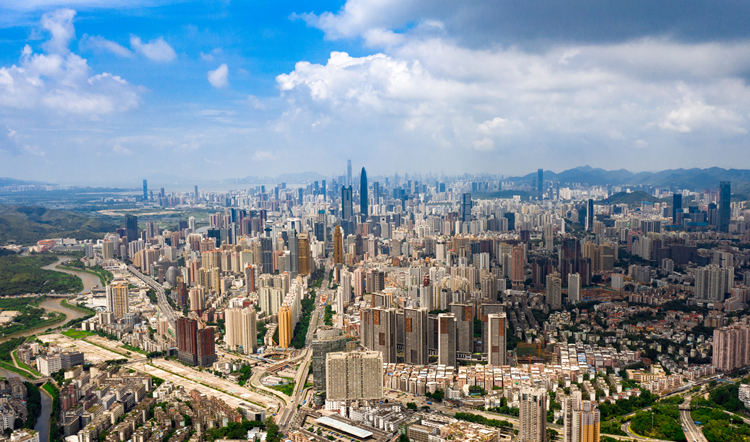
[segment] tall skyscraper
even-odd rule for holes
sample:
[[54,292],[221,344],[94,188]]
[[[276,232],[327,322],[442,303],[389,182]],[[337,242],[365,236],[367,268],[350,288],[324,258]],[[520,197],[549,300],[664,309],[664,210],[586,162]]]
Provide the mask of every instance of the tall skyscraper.
[[558,310],[562,308],[562,294],[561,290],[562,286],[561,279],[557,273],[552,274],[548,274],[546,277],[546,304],[553,310]]
[[194,187],[194,200],[196,204],[199,200],[199,196],[198,187],[196,184]]
[[544,180],[543,177],[543,169],[539,168],[541,169],[538,169],[537,178],[537,196],[538,200],[542,201],[543,199]]
[[443,365],[457,367],[456,342],[456,325],[455,316],[451,313],[440,313],[437,318],[438,324],[438,364]]
[[178,349],[178,356],[179,360],[187,364],[194,365],[209,366],[217,360],[215,350],[214,333],[214,329],[210,327],[199,330],[197,321],[183,317],[179,317],[176,322],[176,330]]
[[572,304],[576,304],[580,302],[581,298],[580,296],[581,292],[581,284],[580,275],[577,273],[573,274],[568,274],[568,303]]
[[487,348],[488,350],[488,364],[494,366],[506,365],[506,315],[505,311],[500,313],[490,313],[488,316],[488,328],[487,339],[489,340]]
[[353,214],[353,192],[351,185],[347,187],[342,187],[342,212],[341,216],[342,220],[350,220]]
[[343,236],[341,228],[338,224],[335,228],[333,237],[334,247],[334,264],[343,264]]
[[115,319],[123,318],[129,311],[128,294],[128,289],[127,285],[121,284],[117,284],[106,286],[106,303],[107,311],[114,313]]
[[335,352],[326,354],[326,399],[340,401],[363,400],[380,400],[383,396],[383,359],[379,352],[371,351],[364,352],[355,351],[351,352]]
[[367,218],[369,214],[368,203],[368,185],[366,171],[364,166],[361,171],[360,184],[360,212],[363,218]]
[[138,234],[138,225],[137,216],[131,215],[126,215],[126,234],[128,242],[137,241],[139,237]]
[[563,421],[564,425],[563,438],[563,442],[598,442],[600,439],[600,412],[596,408],[596,403],[589,401],[581,401],[581,391],[571,392],[571,396],[565,399],[563,406]]
[[729,231],[729,226],[731,215],[730,201],[731,197],[731,183],[728,181],[721,181],[720,185],[719,204],[719,232],[723,232],[725,233]]
[[290,252],[290,265],[291,269],[289,269],[290,274],[293,279],[296,278],[299,273],[299,243],[296,230],[293,229],[287,232],[288,242],[287,246]]
[[677,224],[677,216],[678,210],[682,210],[682,194],[678,193],[674,193],[673,196],[672,214],[672,218],[673,224]]
[[465,302],[463,303],[451,303],[449,307],[451,312],[454,316],[456,333],[455,339],[457,351],[463,353],[473,353],[474,313],[474,302]]
[[585,230],[588,231],[592,232],[593,230],[594,212],[594,208],[593,199],[589,198],[587,201],[586,220]]
[[262,273],[267,274],[273,273],[273,240],[268,237],[261,237],[260,240],[261,247],[262,269]]
[[291,309],[288,304],[284,303],[281,307],[278,313],[279,341],[279,346],[283,348],[289,348],[291,344],[293,330]]
[[525,283],[525,267],[524,250],[522,246],[515,246],[512,250],[512,271],[511,278],[513,285],[513,289],[522,289]]
[[406,364],[427,365],[429,361],[428,344],[428,313],[426,309],[422,308],[404,308],[404,361]]
[[227,348],[231,351],[240,351],[246,354],[251,354],[255,352],[257,348],[257,331],[256,312],[254,308],[247,308],[243,309],[235,308],[225,309],[225,325],[226,331],[225,340]]
[[[463,193],[461,200],[461,218],[462,222],[467,222],[471,221],[471,212],[472,204],[471,193]],[[455,232],[458,234],[459,232]]]
[[544,388],[537,388],[525,386],[521,388],[520,398],[519,422],[520,426],[518,442],[542,442],[546,441],[546,403],[547,393]]
[[362,319],[362,344],[369,350],[379,352],[382,354],[383,361],[387,363],[393,363],[397,362],[396,357],[396,309],[390,308],[377,307],[375,308],[366,308],[361,311]]
[[312,359],[314,397],[315,405],[323,405],[326,397],[326,356],[328,353],[341,352],[346,349],[346,338],[339,329],[328,326],[324,326],[316,330],[311,346],[313,352]]
[[304,233],[300,233],[297,237],[299,258],[298,257],[299,267],[299,274],[306,275],[311,275],[311,255],[310,244],[309,240],[308,235]]
[[352,171],[351,158],[349,158],[347,162],[347,179],[346,186],[347,184],[350,188],[352,185]]

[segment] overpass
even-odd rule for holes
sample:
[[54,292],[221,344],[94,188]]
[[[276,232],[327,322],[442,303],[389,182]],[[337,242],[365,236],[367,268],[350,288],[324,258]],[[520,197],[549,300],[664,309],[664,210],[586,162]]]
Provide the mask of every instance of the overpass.
[[150,287],[156,291],[158,304],[160,309],[167,317],[172,328],[175,329],[175,314],[168,301],[163,287],[151,278],[141,273],[137,268],[132,265],[128,265],[128,270],[135,276],[145,283]]

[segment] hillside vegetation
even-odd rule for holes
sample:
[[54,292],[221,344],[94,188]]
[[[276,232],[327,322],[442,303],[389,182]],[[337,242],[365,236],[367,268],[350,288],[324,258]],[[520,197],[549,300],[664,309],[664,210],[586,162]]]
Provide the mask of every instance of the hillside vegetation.
[[118,226],[106,218],[93,218],[64,210],[48,209],[43,207],[25,206],[6,206],[0,205],[0,245],[10,243],[26,245],[35,243],[39,240],[47,238],[62,237],[80,239],[101,239],[106,232],[113,232]]
[[84,288],[81,279],[76,276],[60,272],[40,268],[58,261],[56,256],[24,256],[10,255],[8,256],[0,256],[0,296],[6,296],[30,293],[47,293],[51,291],[66,293],[67,292],[79,292]]

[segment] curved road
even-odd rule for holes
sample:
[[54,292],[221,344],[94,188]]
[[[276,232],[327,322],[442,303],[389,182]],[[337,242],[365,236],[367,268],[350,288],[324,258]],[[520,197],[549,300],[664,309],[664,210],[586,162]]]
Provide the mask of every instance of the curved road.
[[83,283],[83,290],[79,293],[90,293],[93,286],[97,287],[101,285],[101,281],[97,276],[90,273],[70,270],[60,268],[59,270],[56,266],[64,262],[70,261],[75,258],[67,256],[58,257],[58,261],[49,265],[42,267],[43,269],[56,271],[76,276],[80,278]]

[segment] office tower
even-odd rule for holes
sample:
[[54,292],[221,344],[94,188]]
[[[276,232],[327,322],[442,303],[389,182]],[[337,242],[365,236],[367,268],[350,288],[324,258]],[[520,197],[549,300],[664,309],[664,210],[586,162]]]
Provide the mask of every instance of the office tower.
[[562,308],[561,279],[557,273],[546,275],[546,304],[550,306],[550,309],[554,310],[558,310]]
[[367,218],[369,214],[368,205],[368,185],[366,172],[364,166],[361,171],[360,182],[360,212],[363,219]]
[[246,354],[251,354],[255,352],[257,348],[257,331],[256,312],[254,308],[247,308],[243,309],[235,308],[225,309],[225,326],[226,330],[225,341],[228,350],[233,351],[240,351]]
[[695,298],[699,300],[719,302],[724,302],[725,294],[730,292],[733,286],[734,278],[734,267],[721,267],[716,264],[711,264],[705,267],[697,268],[694,270],[695,278]]
[[451,313],[440,313],[437,318],[438,324],[438,364],[448,366],[457,367],[456,342],[456,325],[455,316]]
[[284,303],[279,310],[278,314],[279,340],[279,346],[283,348],[289,348],[291,344],[293,330],[291,309],[288,304]]
[[492,366],[506,365],[506,312],[500,313],[490,313],[487,317],[488,325],[487,323],[488,330],[486,339],[488,340],[486,347],[488,350],[488,364]]
[[580,275],[577,273],[573,274],[568,274],[568,303],[573,304],[578,304],[581,300],[581,284]]
[[522,246],[515,246],[512,250],[512,273],[511,277],[514,289],[521,289],[524,287],[525,279],[525,265],[524,250]]
[[246,293],[248,296],[252,293],[256,291],[255,282],[255,272],[254,267],[248,264],[244,270]]
[[[462,222],[467,222],[471,221],[471,214],[472,204],[471,193],[463,193],[461,199],[461,218]],[[457,234],[462,232],[456,232]]]
[[183,317],[178,317],[176,321],[176,334],[178,350],[178,359],[183,362],[192,365],[197,365],[196,356],[197,358],[197,321]]
[[594,209],[593,199],[590,198],[587,200],[586,213],[585,231],[593,232]]
[[261,254],[262,274],[269,274],[273,273],[273,240],[266,236],[260,238]]
[[383,360],[387,363],[396,363],[396,309],[379,307],[375,308],[366,308],[361,311],[362,337],[362,344],[369,350],[382,353]]
[[329,326],[325,326],[318,329],[315,334],[311,345],[313,353],[312,358],[312,362],[314,398],[316,405],[323,405],[326,397],[326,356],[330,353],[341,352],[345,350],[347,340],[341,330]]
[[383,396],[383,358],[377,351],[334,352],[326,354],[326,395],[328,400],[337,401],[370,400],[380,400]]
[[719,232],[723,232],[725,233],[729,232],[729,226],[731,215],[730,201],[731,197],[731,185],[729,181],[720,181],[719,204]]
[[543,185],[544,181],[543,176],[543,169],[539,168],[537,174],[537,196],[538,200],[542,201],[543,199],[543,191],[544,187]]
[[423,308],[404,308],[404,361],[406,364],[423,365],[427,365],[429,361],[429,356],[427,344],[428,336],[428,311]]
[[298,250],[299,256],[298,258],[299,274],[304,275],[311,275],[311,259],[310,244],[308,234],[300,233],[297,238],[298,246]]
[[544,388],[536,388],[528,386],[521,387],[520,399],[519,422],[520,426],[518,442],[546,442],[546,401],[547,393]]
[[342,186],[342,209],[341,216],[342,220],[351,220],[353,213],[353,192],[352,187],[350,184],[347,188]]
[[198,187],[196,184],[194,187],[194,201],[197,203],[199,200],[199,196]]
[[143,181],[143,200],[148,200],[148,190],[147,181],[145,178]]
[[290,267],[289,272],[292,278],[295,280],[299,273],[299,245],[297,233],[295,229],[293,229],[287,233],[288,239],[288,248],[290,252]]
[[678,193],[674,193],[673,195],[672,216],[672,220],[673,224],[677,224],[677,213],[682,210],[682,194]]
[[110,260],[114,258],[114,242],[108,239],[104,239],[102,243],[102,256],[104,260]]
[[335,228],[333,237],[334,247],[334,264],[343,264],[343,234],[340,226],[337,225]]
[[346,184],[351,187],[353,183],[352,182],[352,172],[351,159],[349,158],[347,162],[347,182]]
[[474,311],[474,305],[471,301],[464,303],[450,303],[450,312],[454,315],[456,334],[455,339],[457,352],[466,353],[473,353]]
[[128,286],[117,282],[117,284],[106,286],[106,303],[107,311],[114,313],[115,319],[123,318],[129,311],[128,294]]
[[128,242],[138,241],[138,225],[137,216],[131,215],[126,215],[126,234]]

